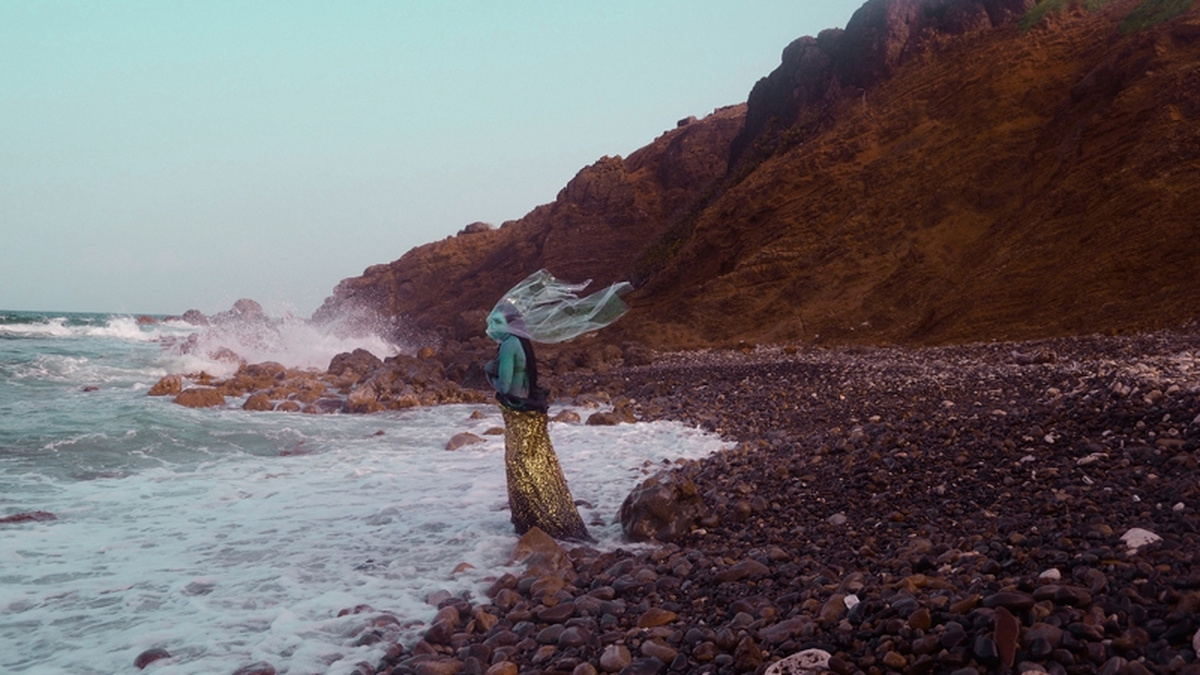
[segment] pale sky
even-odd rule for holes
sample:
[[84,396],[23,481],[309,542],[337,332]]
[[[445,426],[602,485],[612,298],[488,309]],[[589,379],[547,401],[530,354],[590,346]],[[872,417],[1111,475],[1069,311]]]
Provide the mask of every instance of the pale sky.
[[410,1],[0,0],[0,309],[178,314],[192,307],[210,313],[228,309],[237,298],[252,297],[273,313],[311,314],[339,281],[480,221],[501,224],[550,201],[580,169],[607,155],[627,156],[687,117],[745,101],[754,83],[778,65],[782,49],[795,38],[846,24],[860,0],[606,0],[602,2]]

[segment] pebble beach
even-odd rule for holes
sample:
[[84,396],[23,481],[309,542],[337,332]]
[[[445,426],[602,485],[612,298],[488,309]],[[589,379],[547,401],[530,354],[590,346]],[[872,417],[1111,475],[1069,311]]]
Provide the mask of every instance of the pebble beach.
[[717,432],[737,445],[709,458],[666,467],[661,480],[691,485],[704,503],[705,514],[677,540],[606,551],[565,543],[531,555],[527,573],[498,577],[483,597],[431,596],[432,628],[417,645],[397,645],[375,671],[382,673],[980,673],[1200,673],[1200,361],[1200,330],[1192,329],[1133,336],[1099,336],[916,349],[881,347],[763,347],[660,355],[652,364],[555,377],[558,391],[607,394],[619,413],[641,420],[674,419]]

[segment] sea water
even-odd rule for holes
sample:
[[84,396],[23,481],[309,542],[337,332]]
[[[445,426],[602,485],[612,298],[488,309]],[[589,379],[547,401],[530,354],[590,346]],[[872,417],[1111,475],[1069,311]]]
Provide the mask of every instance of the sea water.
[[[487,433],[503,424],[494,405],[453,405],[365,415],[318,415],[242,411],[238,399],[218,409],[187,409],[146,391],[165,374],[203,370],[226,376],[235,365],[210,358],[215,346],[226,346],[251,361],[274,360],[289,366],[325,368],[333,355],[362,346],[382,358],[407,349],[372,334],[338,335],[297,320],[277,321],[256,334],[199,328],[179,321],[140,323],[131,316],[0,312],[0,518],[41,510],[55,519],[0,524],[0,673],[229,673],[252,662],[268,661],[281,673],[347,673],[359,662],[378,662],[383,646],[355,644],[365,624],[385,611],[401,619],[407,644],[421,636],[435,610],[424,601],[434,590],[480,598],[491,577],[509,570],[515,541],[506,501],[502,436]],[[582,514],[600,548],[630,547],[614,518],[622,500],[644,477],[681,458],[698,458],[723,447],[720,438],[678,424],[658,422],[604,427],[552,423],[549,431]],[[487,441],[448,452],[447,440],[462,430],[478,434]],[[138,672],[133,663],[138,655],[155,647],[172,654]]]

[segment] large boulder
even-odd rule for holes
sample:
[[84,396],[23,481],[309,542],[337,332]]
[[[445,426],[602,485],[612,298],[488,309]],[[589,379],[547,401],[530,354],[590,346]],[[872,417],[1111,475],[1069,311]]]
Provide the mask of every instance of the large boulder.
[[689,532],[692,527],[705,513],[705,507],[694,482],[679,473],[665,473],[649,478],[631,492],[622,504],[619,514],[623,530],[630,539],[636,541],[656,540],[660,542],[670,542]]
[[343,376],[347,379],[353,377],[355,382],[360,382],[366,379],[377,369],[383,365],[383,361],[367,350],[357,347],[353,352],[341,353],[333,357],[327,370],[329,374],[336,376]]
[[195,387],[186,389],[179,393],[173,400],[174,403],[187,407],[198,408],[219,406],[225,404],[225,397],[218,389],[209,387]]
[[188,309],[181,317],[184,322],[194,325],[201,326],[206,326],[210,325],[209,318],[197,309]]
[[260,303],[251,299],[244,298],[236,301],[231,309],[217,314],[211,317],[212,322],[218,323],[237,322],[266,322],[268,318]]
[[179,394],[183,391],[182,382],[182,376],[178,374],[173,374],[162,377],[156,384],[152,386],[148,392],[148,396],[165,396],[169,395],[174,396]]
[[276,362],[262,362],[264,363],[242,365],[231,379],[226,381],[223,385],[229,395],[239,396],[249,393],[269,390],[285,379],[286,375],[286,369],[283,365]]

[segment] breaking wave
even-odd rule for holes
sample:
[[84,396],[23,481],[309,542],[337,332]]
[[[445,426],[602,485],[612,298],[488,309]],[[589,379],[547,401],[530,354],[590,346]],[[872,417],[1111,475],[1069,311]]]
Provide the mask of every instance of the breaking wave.
[[206,371],[216,376],[225,376],[234,373],[241,363],[277,362],[287,367],[324,370],[336,354],[364,349],[381,359],[411,351],[410,347],[390,338],[386,321],[317,323],[290,315],[277,318],[257,315],[247,318],[219,319],[206,326],[193,328],[194,332],[185,336],[163,340],[166,352],[177,360],[175,371],[180,372]]

